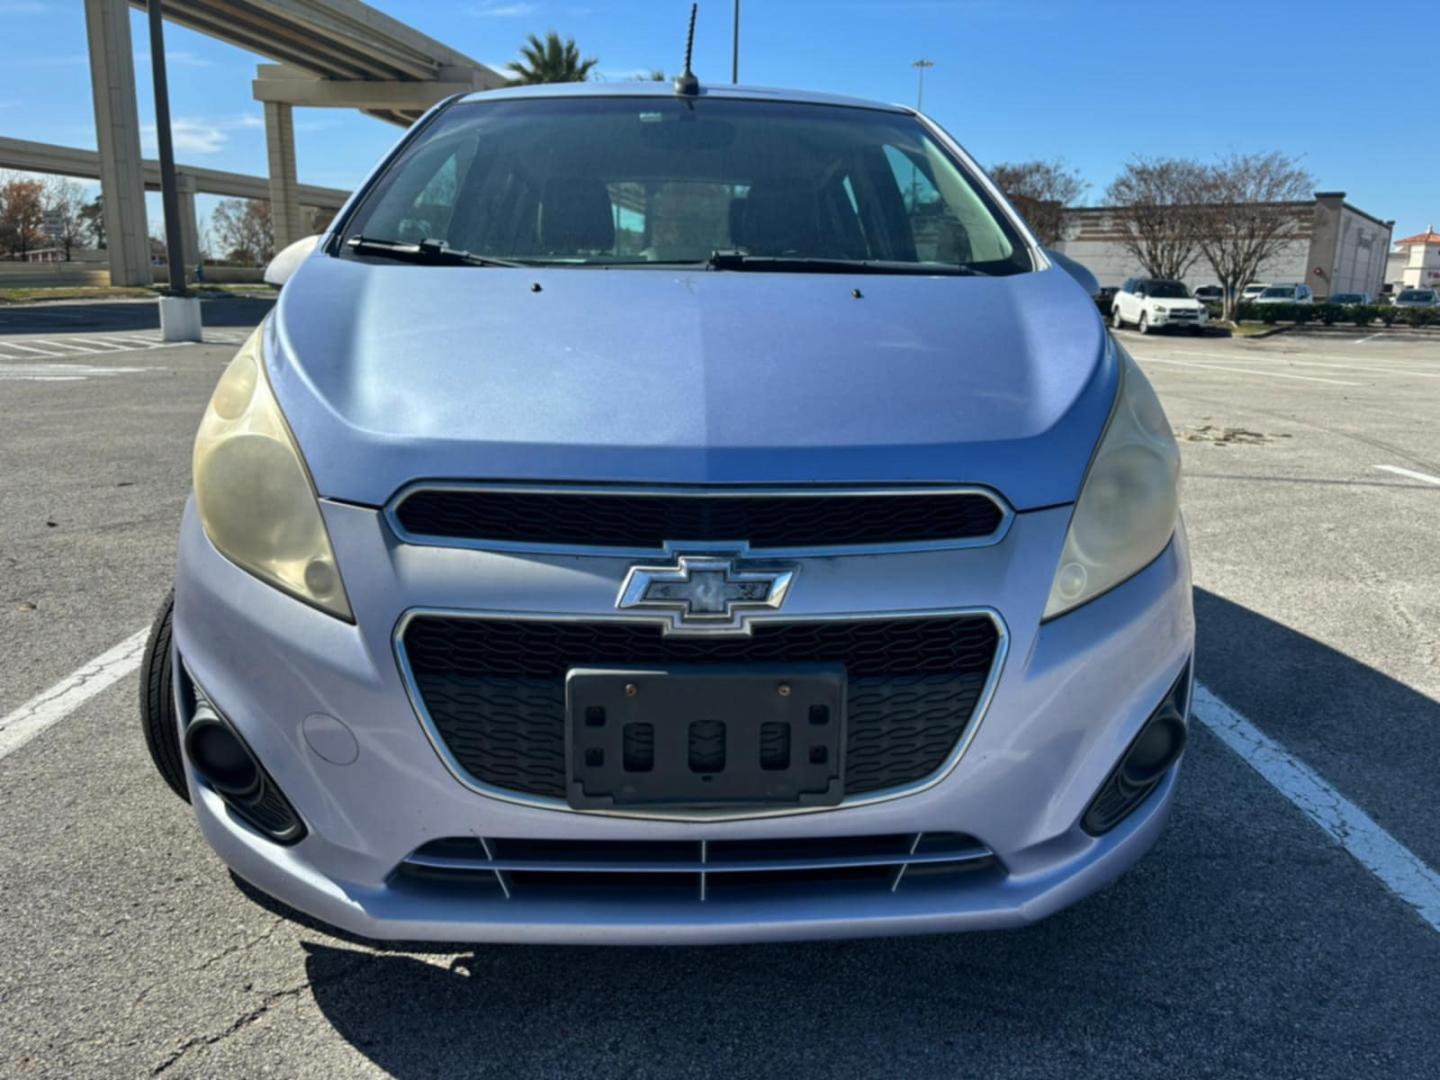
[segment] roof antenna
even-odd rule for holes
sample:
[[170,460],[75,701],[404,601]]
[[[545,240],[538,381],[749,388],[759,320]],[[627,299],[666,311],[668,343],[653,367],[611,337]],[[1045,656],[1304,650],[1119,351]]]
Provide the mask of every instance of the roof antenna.
[[692,3],[686,49],[684,71],[674,79],[674,90],[677,95],[688,96],[695,96],[699,94],[700,87],[698,79],[694,74],[691,68],[696,17],[699,3]]

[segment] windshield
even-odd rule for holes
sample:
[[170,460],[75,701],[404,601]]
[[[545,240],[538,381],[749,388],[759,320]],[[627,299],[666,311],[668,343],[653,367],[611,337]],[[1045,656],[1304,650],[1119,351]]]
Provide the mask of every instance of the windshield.
[[1146,284],[1146,295],[1152,298],[1176,299],[1189,298],[1189,293],[1185,285],[1179,282],[1167,281],[1152,281]]
[[1275,298],[1286,299],[1293,298],[1296,292],[1294,288],[1286,287],[1271,287],[1265,289],[1260,295],[1266,298]]
[[[583,266],[708,263],[715,252],[800,260],[869,260],[907,270],[963,267],[993,275],[1032,269],[1023,242],[987,196],[913,116],[881,110],[726,99],[633,97],[567,98],[459,103],[440,113],[386,170],[342,228],[344,238],[415,244],[431,240],[485,259]],[[340,248],[345,257],[363,258],[377,247]]]
[[1434,299],[1436,294],[1432,291],[1428,290],[1415,290],[1405,290],[1400,293],[1398,299],[1405,301],[1430,301]]

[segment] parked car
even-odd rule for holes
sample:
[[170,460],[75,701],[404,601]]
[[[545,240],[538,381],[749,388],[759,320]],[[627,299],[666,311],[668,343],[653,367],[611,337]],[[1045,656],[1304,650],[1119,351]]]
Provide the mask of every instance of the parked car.
[[1266,283],[1249,283],[1242,290],[1240,298],[1241,302],[1253,302],[1270,286]]
[[1188,288],[1181,282],[1161,279],[1133,278],[1126,281],[1117,292],[1111,308],[1111,323],[1116,330],[1132,324],[1143,334],[1162,328],[1184,328],[1197,333],[1206,325],[1208,314],[1205,305],[1190,295]]
[[1313,292],[1309,286],[1300,284],[1298,285],[1274,285],[1265,288],[1253,302],[1260,305],[1281,304],[1313,304]]
[[1224,291],[1219,285],[1205,285],[1194,290],[1195,299],[1205,304],[1219,304],[1223,302]]
[[1424,308],[1440,306],[1440,291],[1428,288],[1408,288],[1400,291],[1396,296],[1393,303],[1395,307],[1406,308]]
[[1152,845],[1165,822],[1188,729],[1194,626],[1175,437],[1146,375],[1106,330],[1080,272],[1046,255],[1017,213],[944,130],[906,108],[820,95],[677,83],[527,86],[454,96],[428,112],[362,185],[327,235],[286,248],[267,273],[280,298],[222,375],[199,428],[174,582],[143,662],[142,721],[155,764],[231,872],[288,907],[367,939],[587,943],[729,942],[1008,927],[1035,921],[1106,885]]
[[1370,297],[1364,293],[1343,292],[1332,294],[1326,302],[1333,305],[1342,306],[1363,306],[1371,303]]

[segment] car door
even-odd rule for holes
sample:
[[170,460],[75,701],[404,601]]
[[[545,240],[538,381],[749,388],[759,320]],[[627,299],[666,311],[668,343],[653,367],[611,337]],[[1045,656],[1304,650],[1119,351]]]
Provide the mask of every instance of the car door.
[[1140,282],[1132,280],[1126,289],[1121,295],[1122,307],[1121,311],[1124,321],[1131,324],[1138,323],[1143,306],[1144,289]]

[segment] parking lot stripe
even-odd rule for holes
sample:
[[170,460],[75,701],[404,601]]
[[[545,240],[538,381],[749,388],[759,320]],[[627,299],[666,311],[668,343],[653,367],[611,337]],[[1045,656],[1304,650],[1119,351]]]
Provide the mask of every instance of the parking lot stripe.
[[149,632],[148,628],[140,630],[0,719],[0,760],[15,751],[96,695],[131,673],[139,666]]
[[1136,359],[1146,363],[1166,364],[1206,371],[1223,371],[1255,376],[1321,383],[1340,386],[1357,387],[1365,384],[1355,382],[1339,380],[1316,376],[1298,375],[1279,372],[1258,370],[1213,364],[1145,356],[1137,356]]
[[1203,686],[1196,683],[1192,714],[1241,758],[1357,860],[1392,893],[1415,909],[1432,928],[1440,933],[1440,875],[1312,770]]
[[1374,468],[1435,485],[1440,486],[1440,477],[1391,465],[1375,465]]

